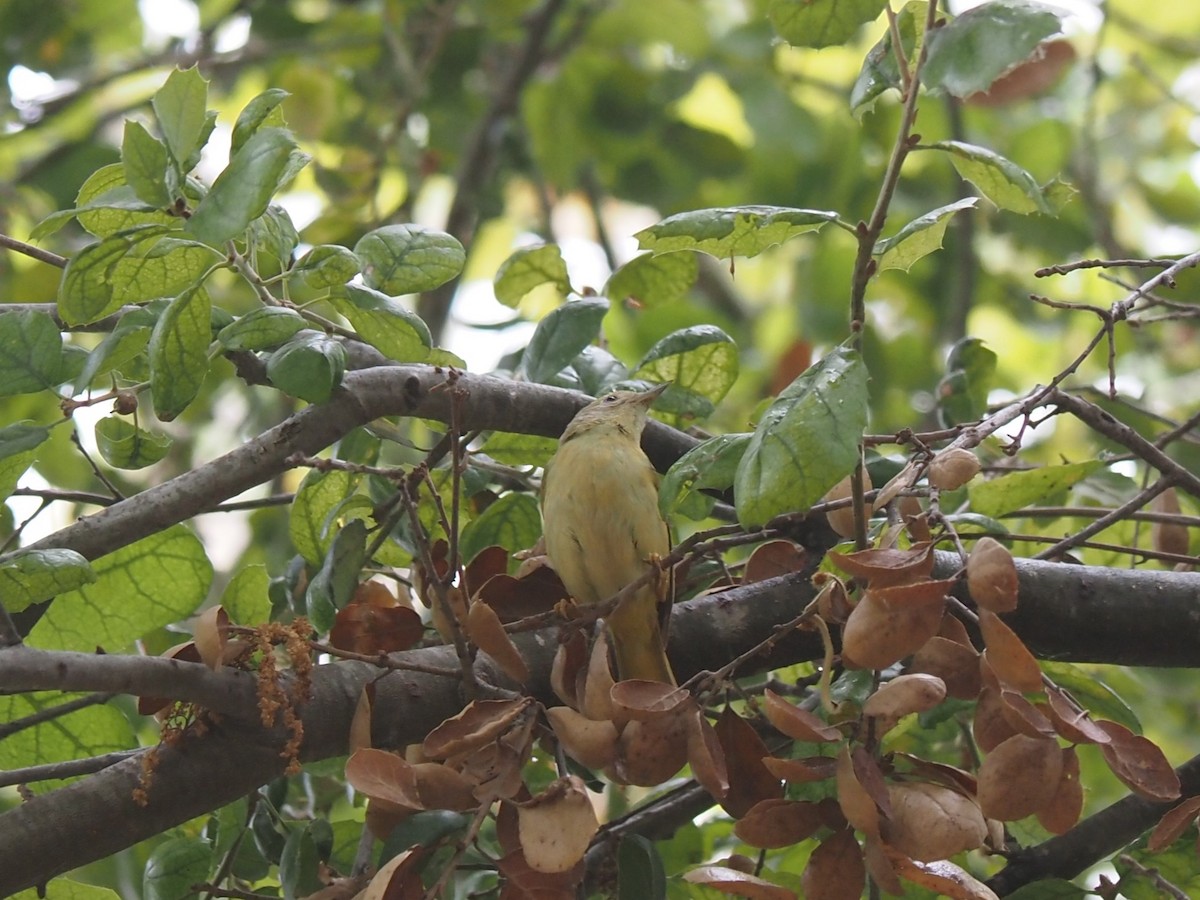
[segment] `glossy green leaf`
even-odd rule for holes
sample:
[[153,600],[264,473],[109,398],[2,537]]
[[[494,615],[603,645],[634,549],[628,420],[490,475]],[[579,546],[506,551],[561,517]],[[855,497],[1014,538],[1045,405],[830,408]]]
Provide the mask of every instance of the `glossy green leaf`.
[[428,328],[418,316],[406,308],[400,300],[372,289],[352,284],[345,284],[330,300],[335,309],[350,321],[358,335],[392,360],[403,363],[425,361],[432,345],[432,339]]
[[750,443],[752,435],[748,433],[717,435],[705,441],[687,452],[674,463],[663,477],[659,490],[659,507],[664,517],[680,512],[694,519],[704,518],[712,509],[715,499],[697,492],[707,489],[723,491],[733,486],[738,466]]
[[151,240],[133,244],[128,252],[117,261],[109,276],[112,289],[111,305],[115,308],[130,304],[136,304],[163,297],[172,297],[197,284],[201,277],[222,259],[213,249],[202,243],[167,237],[157,237]]
[[501,546],[511,553],[533,546],[541,534],[541,519],[537,500],[530,494],[513,492],[504,495],[490,505],[463,529],[459,547],[463,562],[468,563],[480,552],[490,546]]
[[579,389],[593,396],[598,396],[620,382],[631,378],[628,368],[610,352],[603,347],[593,344],[584,348],[571,362],[569,368],[577,377]]
[[500,463],[505,465],[525,467],[542,466],[550,459],[557,447],[557,439],[533,435],[526,435],[503,432],[494,432],[487,439],[482,449],[483,453]]
[[816,231],[838,218],[836,212],[769,206],[745,206],[739,207],[704,209],[676,214],[636,234],[641,248],[659,254],[683,250],[693,250],[708,253],[719,258],[738,256],[752,257],[775,245],[805,233]]
[[43,885],[13,894],[11,900],[120,900],[120,895],[107,887],[75,881],[65,876],[58,876]]
[[279,346],[308,325],[305,319],[293,310],[281,307],[260,307],[242,316],[220,330],[216,338],[226,350],[264,350]]
[[155,325],[149,343],[150,380],[155,413],[161,421],[171,421],[181,413],[197,395],[208,371],[209,361],[207,353],[211,340],[211,302],[208,294],[203,288],[189,289],[173,300]]
[[50,430],[46,427],[24,423],[16,423],[0,429],[0,503],[4,502],[14,491],[20,479],[37,457],[37,448],[50,437]]
[[545,383],[566,366],[586,347],[598,337],[602,321],[609,310],[609,301],[601,297],[580,297],[569,300],[546,315],[538,324],[522,356],[520,371],[530,381]]
[[344,471],[334,470],[324,473],[313,469],[305,477],[293,501],[289,524],[289,535],[296,550],[310,565],[317,567],[323,563],[331,538],[328,534],[329,515],[354,491],[359,479]]
[[171,73],[151,101],[166,147],[183,172],[188,170],[185,165],[200,144],[208,118],[207,103],[207,91],[208,83],[194,66],[186,70],[176,70]]
[[738,350],[732,339],[720,329],[711,325],[698,325],[669,334],[653,346],[634,371],[633,378],[672,385],[656,406],[659,411],[673,414],[680,418],[707,418],[737,379],[739,368]]
[[140,200],[153,207],[164,208],[171,205],[173,198],[167,186],[166,174],[169,164],[168,151],[163,143],[151,135],[141,123],[133,120],[126,120],[121,150],[122,163],[126,182]]
[[19,612],[32,604],[39,603],[97,580],[96,576],[86,559],[74,551],[63,549],[18,551],[0,564],[0,594],[4,599],[4,607],[11,613]]
[[280,105],[289,94],[285,89],[271,88],[254,97],[240,112],[233,129],[231,140],[231,153],[235,154],[261,127],[281,127],[285,126]]
[[116,468],[135,470],[154,464],[165,457],[174,442],[168,435],[146,431],[118,416],[109,416],[98,421],[94,429],[98,448],[103,459],[110,465]]
[[123,163],[114,163],[97,170],[85,180],[76,198],[76,209],[65,213],[65,217],[55,228],[76,215],[80,225],[95,236],[103,238],[140,225],[154,224],[174,228],[182,227],[181,221],[139,199],[132,187],[127,184]]
[[306,333],[297,336],[270,355],[267,365],[267,374],[273,384],[286,393],[312,403],[327,401],[341,381],[346,367],[346,353],[341,343],[327,335]]
[[971,507],[975,512],[996,518],[1034,504],[1052,503],[1054,498],[1093,472],[1105,467],[1106,463],[1102,460],[1089,460],[1084,462],[1019,471],[987,480],[974,479],[968,487],[968,495]]
[[291,270],[293,275],[309,288],[316,290],[343,285],[359,273],[362,263],[354,253],[345,247],[338,245],[323,244],[314,247],[302,256]]
[[63,380],[62,339],[58,327],[50,316],[36,311],[27,310],[0,313],[0,396],[10,396],[35,392],[55,386]]
[[250,625],[266,622],[270,615],[269,578],[265,565],[248,565],[236,572],[227,585],[221,596],[221,604],[234,623]]
[[264,213],[249,224],[247,243],[260,254],[267,254],[275,258],[283,269],[290,264],[292,255],[299,243],[299,237],[293,222],[285,209],[275,204],[269,204]]
[[617,900],[664,900],[667,896],[667,884],[663,862],[654,842],[638,834],[625,834],[620,839],[617,856]]
[[[887,29],[866,55],[860,72],[851,90],[850,107],[853,114],[858,118],[871,109],[878,97],[889,89],[900,90],[902,85],[896,54],[893,49],[891,29]],[[927,15],[928,4],[923,0],[911,0],[897,12],[896,25],[905,59],[911,62],[917,58],[924,37],[923,30]]]
[[263,214],[289,166],[291,155],[297,146],[290,132],[281,128],[265,128],[255,133],[233,156],[228,166],[215,180],[209,192],[200,202],[184,227],[187,232],[207,244],[218,247],[243,233],[252,221]]
[[859,458],[859,445],[867,419],[867,369],[856,352],[839,347],[816,363],[789,385],[764,413],[739,464],[734,483],[738,520],[745,526],[761,525],[780,513],[806,510],[855,467]]
[[42,648],[93,652],[98,646],[110,652],[119,651],[147,633],[183,619],[194,613],[206,598],[212,576],[212,567],[198,538],[184,525],[175,525],[92,561],[95,581],[59,596],[30,632],[29,644]]
[[972,184],[998,207],[1022,214],[1035,213],[1052,214],[1053,210],[1036,181],[1026,170],[1000,155],[985,148],[957,141],[941,141],[931,145],[932,149],[945,151],[960,176]]
[[878,271],[896,268],[907,272],[916,261],[941,248],[944,234],[952,215],[961,210],[976,207],[979,198],[967,197],[931,211],[909,222],[894,235],[878,242],[874,252],[878,259]]
[[112,331],[104,337],[100,343],[89,352],[81,372],[74,380],[76,393],[91,385],[97,377],[120,367],[138,356],[147,346],[157,317],[144,307],[122,315]]
[[67,263],[60,284],[58,298],[59,314],[68,325],[86,324],[98,320],[120,308],[122,302],[114,300],[111,276],[116,265],[130,250],[133,242],[123,237],[113,236],[87,246],[74,255]]
[[352,596],[360,578],[362,567],[366,560],[366,527],[361,520],[353,519],[337,530],[319,570],[309,583],[306,592],[306,603],[307,615],[315,630],[320,633],[328,632],[332,628],[337,611],[346,605]]
[[321,818],[304,824],[299,822],[290,827],[279,865],[279,878],[286,899],[307,897],[325,887],[319,870],[322,859],[328,856],[328,848],[322,853],[318,845],[331,835],[329,823]]
[[514,308],[529,292],[543,284],[553,284],[562,295],[570,294],[572,290],[565,261],[558,246],[553,243],[518,249],[501,264],[494,278],[494,290],[496,298],[505,305]]
[[773,0],[767,10],[770,20],[779,36],[794,46],[817,48],[839,45],[850,41],[862,26],[875,20],[887,5],[886,0]]
[[1095,718],[1111,720],[1126,727],[1136,734],[1143,734],[1142,724],[1133,709],[1093,671],[1089,671],[1069,662],[1041,660],[1040,664],[1043,670],[1057,685],[1070,693]]
[[682,252],[657,254],[645,253],[634,258],[615,271],[605,286],[604,293],[616,304],[631,299],[648,308],[673,301],[685,296],[696,280],[698,273],[698,262],[694,253]]
[[206,841],[190,837],[172,837],[157,845],[151,853],[144,870],[142,890],[145,900],[182,900],[195,896],[194,885],[206,882],[211,868],[214,864],[212,849]]
[[947,373],[939,382],[936,393],[939,420],[945,428],[979,420],[986,413],[989,394],[994,384],[998,355],[984,344],[983,340],[973,337],[961,338],[952,348],[947,358]]
[[922,74],[922,81],[931,91],[943,91],[961,99],[987,90],[997,78],[1031,56],[1041,42],[1059,32],[1061,27],[1060,15],[1047,6],[1022,0],[992,0],[964,12],[930,35],[927,59]]
[[455,278],[462,270],[465,263],[465,252],[460,242],[449,234],[412,224],[384,226],[367,233],[355,244],[354,253],[363,261],[363,276],[365,284],[390,296],[429,291]]

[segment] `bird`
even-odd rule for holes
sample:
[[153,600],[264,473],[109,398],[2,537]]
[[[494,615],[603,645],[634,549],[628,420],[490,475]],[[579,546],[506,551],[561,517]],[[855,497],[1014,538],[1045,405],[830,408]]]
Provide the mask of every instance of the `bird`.
[[[658,474],[639,444],[650,407],[669,385],[664,384],[643,392],[615,390],[596,398],[577,413],[562,434],[555,453],[546,466],[542,484],[541,505],[547,557],[571,596],[581,605],[595,605],[610,599],[629,583],[644,575],[651,564],[670,552],[670,531],[658,508]],[[607,618],[619,680],[638,679],[676,684],[664,647],[658,586],[652,581],[622,601]]]

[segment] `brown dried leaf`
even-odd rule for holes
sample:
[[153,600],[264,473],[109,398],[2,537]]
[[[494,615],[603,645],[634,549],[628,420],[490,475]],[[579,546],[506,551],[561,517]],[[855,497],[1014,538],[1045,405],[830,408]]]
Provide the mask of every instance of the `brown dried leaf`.
[[735,824],[734,834],[741,840],[751,846],[762,849],[778,849],[808,839],[823,826],[823,816],[816,802],[779,799],[767,799],[756,804]]
[[957,699],[974,700],[982,689],[977,651],[945,637],[935,636],[926,642],[914,655],[907,668],[908,672],[936,676],[943,681],[948,695]]
[[986,823],[978,805],[972,800],[955,790],[939,785],[919,782],[889,785],[891,815],[882,825],[882,836],[885,842],[915,860],[928,861],[943,859],[982,846],[988,832]]
[[[1189,555],[1190,545],[1190,536],[1188,528],[1183,524],[1164,522],[1155,522],[1152,526],[1151,534],[1153,547],[1158,552],[1184,556]],[[1150,506],[1153,512],[1171,515],[1179,515],[1181,511],[1176,489],[1172,487],[1157,495]]]
[[329,637],[330,643],[340,649],[367,655],[395,652],[411,648],[421,640],[424,632],[424,626],[419,615],[409,607],[397,605],[393,598],[391,606],[384,606],[372,601],[365,602],[353,601],[337,612]]
[[1111,739],[1106,731],[1102,728],[1090,717],[1089,713],[1073,701],[1068,694],[1056,685],[1050,683],[1046,688],[1050,716],[1060,736],[1072,743],[1108,743]]
[[497,867],[507,881],[500,895],[500,900],[574,900],[587,868],[582,861],[568,871],[560,873],[539,872],[531,867],[518,847],[496,861]]
[[587,639],[581,631],[574,631],[557,649],[552,663],[551,676],[551,686],[556,696],[573,709],[578,709],[580,705],[578,691],[578,686],[583,678],[588,660]]
[[909,549],[869,549],[847,554],[830,551],[828,555],[832,562],[849,575],[864,581],[872,588],[911,584],[920,581],[927,581],[933,568],[933,544],[918,544]]
[[973,774],[962,769],[946,764],[924,759],[908,753],[896,752],[893,760],[907,762],[909,772],[920,778],[949,788],[971,798],[975,797],[978,789],[977,780]]
[[228,614],[220,604],[205,610],[197,617],[193,631],[193,640],[201,661],[211,669],[216,670],[222,666],[230,622]]
[[883,685],[867,699],[862,710],[865,715],[896,719],[914,712],[921,712],[934,708],[944,700],[947,694],[946,685],[941,678],[926,674],[906,674],[897,677]]
[[488,603],[497,613],[503,622],[507,623],[551,610],[569,596],[558,575],[548,566],[543,565],[530,569],[526,574],[515,576],[498,574],[484,582],[473,596]]
[[618,717],[630,719],[643,720],[651,719],[673,712],[686,702],[692,700],[690,693],[686,690],[661,682],[633,679],[628,679],[614,684],[610,689],[610,696],[613,707]]
[[618,732],[611,720],[591,720],[569,707],[549,707],[545,712],[555,733],[568,755],[589,769],[600,770],[611,764],[615,757]]
[[746,563],[741,583],[748,584],[763,581],[768,579],[801,571],[807,566],[808,558],[805,550],[793,541],[780,539],[766,542],[755,549]]
[[[188,641],[173,646],[159,655],[163,658],[184,662],[201,663],[201,657],[194,641]],[[146,716],[156,715],[170,707],[174,703],[174,699],[152,696],[138,696],[137,701],[138,714]]]
[[753,875],[741,872],[735,869],[716,865],[706,865],[686,872],[682,878],[687,882],[706,886],[720,892],[754,900],[796,900],[796,895],[790,890]]
[[582,687],[577,687],[577,695],[581,697],[581,711],[588,717],[594,719],[614,719],[616,715],[611,698],[611,689],[615,683],[609,660],[609,641],[607,628],[601,628],[592,647]]
[[998,895],[984,884],[956,865],[947,861],[921,862],[911,860],[885,846],[884,850],[893,866],[896,873],[907,881],[929,890],[939,897],[955,900],[999,900]]
[[487,603],[477,600],[471,604],[466,623],[466,633],[468,638],[481,650],[497,662],[504,673],[517,682],[523,684],[529,679],[529,669],[516,646],[509,635],[505,632],[504,627],[495,611]]
[[356,751],[347,760],[345,772],[346,780],[355,790],[374,801],[379,800],[396,807],[412,810],[421,810],[423,806],[417,787],[416,775],[412,765],[394,753],[368,748]]
[[[843,815],[850,824],[870,837],[878,837],[880,833],[880,809],[876,800],[864,785],[860,776],[862,766],[855,764],[862,762],[853,758],[848,745],[844,745],[838,755],[836,771],[837,797]],[[882,774],[878,779],[882,783]],[[873,777],[867,780],[874,781]]]
[[569,871],[582,861],[591,840],[598,830],[599,826],[592,803],[583,780],[574,775],[555,780],[541,793],[531,800],[518,804],[518,821],[520,841],[525,860],[533,870],[546,873],[561,873]]
[[724,753],[715,730],[698,706],[694,706],[692,713],[688,716],[687,757],[694,778],[718,801],[729,793],[729,777]]
[[442,759],[472,751],[493,741],[522,715],[534,701],[530,697],[507,700],[474,700],[458,714],[444,721],[428,734],[422,746],[426,757],[433,759]]
[[372,721],[372,710],[375,688],[375,682],[368,682],[360,693],[351,722],[349,740],[349,749],[351,754],[360,749],[369,749],[372,745],[371,735]]
[[801,878],[801,882],[806,900],[858,900],[862,895],[866,876],[862,851],[851,829],[844,829],[836,832],[824,840],[813,851]]
[[853,610],[843,629],[843,658],[847,665],[873,669],[885,668],[914,653],[935,635],[942,618],[945,596],[940,596],[931,602],[918,603],[908,606],[887,603],[881,597],[882,591],[867,590]]
[[967,564],[967,583],[970,594],[978,606],[996,613],[1012,612],[1018,606],[1018,574],[1011,552],[997,541],[989,537],[983,537],[978,540],[969,557]]
[[941,490],[951,491],[961,487],[973,479],[981,471],[981,465],[976,455],[968,449],[952,447],[937,453],[930,463],[928,470],[928,480],[930,485]]
[[486,582],[494,577],[507,573],[509,556],[508,552],[505,548],[493,545],[481,550],[464,568],[464,583],[467,595],[474,598]]
[[474,795],[474,786],[460,773],[441,763],[424,762],[414,764],[413,768],[418,794],[425,809],[442,809],[458,811],[464,811],[477,808],[479,804]]
[[1042,674],[1036,659],[1017,635],[995,614],[986,609],[979,609],[979,625],[986,647],[983,656],[1001,682],[1022,692],[1031,693],[1042,690]]
[[1000,689],[1002,712],[1010,725],[1019,733],[1032,737],[1054,737],[1057,732],[1052,722],[1046,714],[1048,707],[1044,704],[1035,705],[1026,700],[1023,694],[1010,688],[1002,686]]
[[761,760],[769,772],[776,777],[792,784],[809,783],[823,780],[836,776],[836,759],[829,757],[812,757],[804,759],[785,759],[769,756]]
[[1178,799],[1182,793],[1178,776],[1158,746],[1151,741],[1114,722],[1100,719],[1096,724],[1107,733],[1110,739],[1109,743],[1100,745],[1105,761],[1114,775],[1132,790],[1142,796],[1155,801],[1166,802]]
[[868,835],[863,841],[863,852],[866,869],[875,883],[886,893],[897,896],[904,893],[904,889],[897,875],[890,856],[900,854],[885,847],[879,839]]
[[1044,93],[1056,83],[1063,72],[1076,59],[1076,53],[1072,44],[1067,39],[1060,38],[1043,42],[1031,57],[1011,69],[991,84],[987,91],[974,93],[967,97],[965,102],[975,106],[998,107],[1015,103]]
[[689,710],[686,706],[669,713],[646,720],[634,720],[625,725],[618,738],[616,756],[612,769],[612,776],[623,783],[644,786],[655,786],[674,776],[687,763]]
[[826,723],[817,715],[790,702],[768,688],[764,695],[765,699],[764,710],[767,718],[775,728],[788,737],[798,740],[810,742],[830,742],[842,740],[843,734],[839,729]]
[[1058,785],[1050,802],[1036,813],[1038,821],[1046,830],[1054,834],[1063,834],[1070,830],[1078,820],[1082,810],[1084,797],[1080,776],[1080,767],[1076,749],[1072,747],[1062,748],[1062,769]]
[[813,585],[820,589],[816,599],[818,615],[827,623],[843,624],[848,618],[853,608],[844,583],[838,578],[830,573],[818,572],[812,579]]
[[455,632],[444,611],[448,606],[454,617],[457,627],[461,629],[466,618],[468,610],[468,598],[463,589],[456,586],[449,586],[444,589],[446,604],[434,598],[431,614],[431,622],[439,634],[446,643],[453,643]]
[[986,757],[978,773],[979,790],[978,795],[979,804],[985,816],[1003,821],[1014,821],[1033,814],[1048,805],[1057,789],[1062,772],[1063,758],[1056,740],[1052,738],[1034,737],[1018,734],[1004,741]]
[[761,800],[783,797],[784,791],[782,783],[764,764],[764,759],[771,754],[753,727],[728,706],[717,719],[715,730],[725,757],[730,785],[728,793],[720,801],[721,805],[732,818],[739,818]]
[[913,543],[928,542],[932,540],[932,535],[929,525],[927,512],[923,508],[919,499],[914,496],[902,496],[896,502],[896,508],[905,524]]
[[[853,505],[848,504],[826,513],[827,521],[834,532],[843,538],[851,539],[855,537],[856,532]],[[848,475],[840,481],[822,498],[822,502],[832,502],[842,500],[849,500],[852,496],[852,487],[851,476]]]
[[1148,840],[1148,849],[1152,852],[1159,852],[1174,843],[1180,836],[1200,815],[1200,796],[1194,796],[1187,799],[1166,813],[1155,827]]
[[358,896],[359,900],[420,900],[425,890],[420,877],[419,868],[425,852],[424,847],[416,846],[396,855],[383,866],[374,876],[365,890]]
[[986,753],[990,752],[1004,741],[1018,733],[1009,722],[1005,712],[1005,707],[999,688],[985,685],[979,693],[973,720],[973,737],[980,750]]

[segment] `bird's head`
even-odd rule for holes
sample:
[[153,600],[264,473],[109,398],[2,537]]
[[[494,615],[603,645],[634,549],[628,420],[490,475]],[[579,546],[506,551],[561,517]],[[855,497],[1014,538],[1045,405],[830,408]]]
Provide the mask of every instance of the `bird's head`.
[[579,411],[569,425],[563,436],[564,441],[580,433],[598,428],[609,429],[639,438],[644,427],[650,407],[670,385],[661,384],[650,390],[643,392],[618,390],[603,394]]

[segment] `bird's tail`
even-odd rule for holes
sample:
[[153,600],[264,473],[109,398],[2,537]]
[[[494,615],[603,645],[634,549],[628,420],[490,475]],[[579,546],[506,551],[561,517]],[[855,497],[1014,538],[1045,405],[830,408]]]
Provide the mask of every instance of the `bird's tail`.
[[647,586],[619,606],[608,618],[608,624],[617,661],[617,671],[619,680],[636,679],[656,681],[674,685],[676,681],[666,654],[659,622],[658,600],[653,586]]

